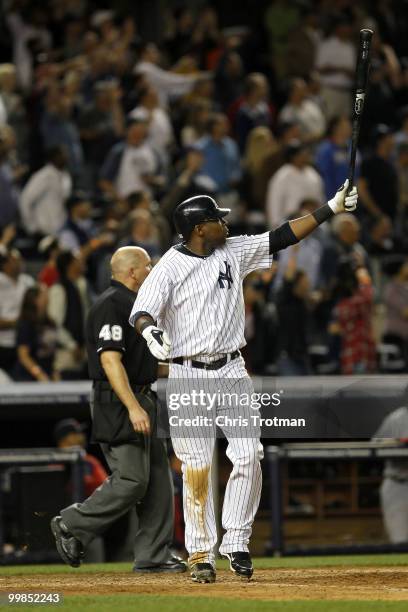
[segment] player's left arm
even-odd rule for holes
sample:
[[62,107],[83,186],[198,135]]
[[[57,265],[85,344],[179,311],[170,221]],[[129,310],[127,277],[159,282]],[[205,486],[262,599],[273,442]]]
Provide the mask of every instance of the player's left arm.
[[169,276],[164,267],[159,262],[153,269],[145,280],[138,293],[131,312],[129,320],[131,326],[135,327],[136,331],[144,337],[151,353],[160,361],[164,361],[168,358],[170,350],[170,340],[166,332],[156,326],[156,322],[159,316],[164,310],[170,294],[170,283]]
[[330,219],[336,214],[344,212],[351,212],[355,210],[357,206],[358,194],[355,186],[347,196],[348,183],[347,179],[332,199],[312,213],[285,223],[270,233],[270,253],[276,252],[300,241],[308,235],[322,223]]

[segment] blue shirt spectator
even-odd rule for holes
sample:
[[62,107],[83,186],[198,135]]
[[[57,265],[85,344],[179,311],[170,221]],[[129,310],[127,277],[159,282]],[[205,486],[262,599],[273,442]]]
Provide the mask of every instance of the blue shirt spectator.
[[18,190],[15,185],[13,172],[11,166],[8,161],[0,159],[0,225],[5,226],[16,222],[18,214]]
[[269,92],[268,83],[264,75],[259,73],[250,73],[245,80],[243,94],[229,108],[228,115],[234,129],[234,134],[237,140],[240,151],[244,152],[248,135],[253,128],[260,126],[271,127],[273,117],[270,105],[268,99]]
[[228,120],[225,115],[216,113],[212,116],[209,122],[209,135],[203,137],[197,141],[194,147],[203,152],[204,160],[200,173],[209,176],[215,184],[218,193],[228,193],[240,179],[241,175],[240,157],[237,145],[231,138],[227,136],[229,127]]
[[[311,234],[300,242],[296,252],[297,269],[305,272],[309,280],[311,289],[317,289],[319,280],[319,273],[323,248],[323,244]],[[274,285],[274,291],[279,291],[284,280],[285,271],[289,260],[292,255],[291,249],[285,249],[281,251],[278,262],[278,268]]]
[[[316,166],[322,177],[324,182],[326,197],[331,200],[338,188],[345,180],[348,176],[350,153],[351,124],[348,118],[344,116],[337,116],[330,121],[328,129],[327,137],[318,147],[316,153]],[[355,176],[358,177],[360,161],[357,157],[357,162]]]
[[18,209],[19,189],[17,188],[12,164],[10,162],[10,157],[12,156],[15,142],[14,132],[8,125],[4,124],[0,129],[0,227],[4,227],[8,225],[16,222],[18,215]]
[[68,213],[68,217],[58,234],[60,247],[64,250],[71,251],[75,253],[80,253],[86,245],[89,245],[87,250],[81,253],[84,255],[93,250],[90,247],[90,241],[96,234],[95,224],[92,219],[92,206],[86,194],[78,193],[70,197],[66,204]]
[[83,169],[83,151],[78,128],[71,118],[71,109],[69,100],[66,101],[59,90],[57,92],[51,91],[47,97],[46,103],[46,107],[41,118],[40,127],[44,148],[49,149],[56,146],[64,146],[68,156],[68,165],[69,169],[75,178],[81,176]]

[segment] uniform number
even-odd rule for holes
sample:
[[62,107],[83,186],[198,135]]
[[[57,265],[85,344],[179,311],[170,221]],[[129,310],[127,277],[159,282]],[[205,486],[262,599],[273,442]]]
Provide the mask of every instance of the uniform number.
[[101,338],[106,341],[112,340],[117,341],[122,340],[123,331],[122,333],[122,327],[118,325],[114,325],[110,326],[109,324],[105,324],[101,329],[99,334],[99,338]]

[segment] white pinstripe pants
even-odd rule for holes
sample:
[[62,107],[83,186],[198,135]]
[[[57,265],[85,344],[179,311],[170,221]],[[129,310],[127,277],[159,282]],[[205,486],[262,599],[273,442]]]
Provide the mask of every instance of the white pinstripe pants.
[[[258,427],[244,428],[230,424],[219,425],[228,441],[227,455],[233,466],[225,492],[222,514],[222,526],[225,531],[220,548],[221,553],[240,551],[247,551],[253,523],[260,499],[262,480],[260,461],[263,457],[263,448],[260,442],[260,431]],[[201,430],[204,434],[200,437],[200,430],[189,430],[193,433],[179,438],[173,427],[171,433],[174,452],[182,463],[183,479],[183,504],[184,508],[186,548],[191,559],[198,553],[203,553],[214,563],[214,549],[217,543],[217,534],[211,478],[211,467],[215,441],[215,427]],[[180,392],[184,389],[187,378],[201,388],[211,392],[216,388],[232,393],[253,393],[252,383],[246,371],[243,357],[239,357],[218,370],[202,370],[183,365],[170,364],[169,381],[173,391],[178,383],[175,379],[180,379]],[[254,411],[248,406],[232,407],[217,404],[210,413],[211,417],[230,416],[239,416],[249,419]],[[187,406],[183,411],[184,415],[192,417],[199,412],[195,406]]]

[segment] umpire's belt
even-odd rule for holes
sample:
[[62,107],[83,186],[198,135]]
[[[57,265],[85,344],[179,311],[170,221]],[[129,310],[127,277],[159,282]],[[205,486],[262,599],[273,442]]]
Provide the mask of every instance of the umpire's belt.
[[188,365],[195,368],[209,370],[215,370],[219,369],[240,355],[239,349],[215,361],[208,363],[203,362],[194,360],[184,357],[178,357],[171,359],[171,363],[174,363],[180,365]]
[[[151,385],[149,384],[142,385],[134,383],[132,381],[128,381],[133,392],[138,393],[146,393],[151,390]],[[113,390],[108,380],[93,380],[93,389],[97,386],[102,390]]]

